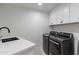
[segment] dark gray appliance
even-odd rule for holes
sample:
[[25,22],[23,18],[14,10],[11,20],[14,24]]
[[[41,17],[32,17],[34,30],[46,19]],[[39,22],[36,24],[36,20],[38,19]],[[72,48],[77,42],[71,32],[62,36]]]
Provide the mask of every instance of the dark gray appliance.
[[79,55],[79,39],[78,42],[77,51],[77,55]]
[[45,33],[44,35],[43,33],[43,49],[46,54],[49,54],[49,49],[48,51],[49,47],[48,49],[49,43],[49,33]]
[[[51,31],[49,37],[47,46],[45,42],[42,42],[45,44],[42,46],[46,46],[48,50],[48,54],[51,55],[73,55],[74,53],[74,43],[73,34],[72,33],[68,33],[62,32]],[[46,50],[44,47],[44,52]]]

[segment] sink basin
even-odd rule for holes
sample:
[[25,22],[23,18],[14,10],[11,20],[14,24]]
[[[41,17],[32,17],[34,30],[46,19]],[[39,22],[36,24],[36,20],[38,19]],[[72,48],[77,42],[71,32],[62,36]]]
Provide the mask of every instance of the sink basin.
[[8,42],[16,40],[18,40],[20,39],[16,37],[13,37],[9,38],[1,39],[2,41],[2,43]]
[[32,42],[27,40],[27,39],[22,38],[17,36],[12,36],[10,37],[5,37],[1,38],[2,42],[0,42],[0,55],[23,55],[34,54],[33,50],[34,51],[33,49],[35,48],[35,43]]

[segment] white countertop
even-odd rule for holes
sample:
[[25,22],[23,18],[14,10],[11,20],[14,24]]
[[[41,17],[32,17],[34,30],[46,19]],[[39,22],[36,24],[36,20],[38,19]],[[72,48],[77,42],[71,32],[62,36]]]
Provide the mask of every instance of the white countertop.
[[25,49],[27,50],[29,48],[35,46],[35,43],[31,42],[26,39],[24,39],[19,37],[18,36],[19,40],[12,41],[4,43],[1,43],[0,41],[0,55],[11,55],[21,51]]

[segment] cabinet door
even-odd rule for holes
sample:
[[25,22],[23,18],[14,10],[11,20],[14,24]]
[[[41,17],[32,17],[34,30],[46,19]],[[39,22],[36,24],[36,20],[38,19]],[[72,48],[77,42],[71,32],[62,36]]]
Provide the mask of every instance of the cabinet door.
[[56,18],[57,16],[57,21],[56,19],[57,23],[58,24],[62,24],[64,19],[63,20],[64,10],[64,6],[62,4],[57,7],[57,12],[56,10],[57,13]]
[[55,9],[53,9],[53,14],[52,12],[50,18],[51,22],[50,20],[50,25],[57,25],[66,23],[70,22],[69,15],[69,5],[71,4],[66,4],[62,3],[64,4],[59,4],[58,7],[57,5]]
[[49,25],[53,25],[56,24],[56,17],[54,13],[50,18]]
[[49,18],[50,22],[49,20],[49,25],[56,25],[58,23],[57,20],[57,11],[54,9],[51,13]]
[[57,21],[60,23],[58,24],[62,24],[70,22],[69,15],[69,8],[70,4],[62,4],[59,6],[58,7],[57,11],[58,9],[57,14]]
[[63,19],[63,23],[70,23],[70,19],[69,15],[70,17],[69,11],[70,13],[70,4],[64,4],[64,7],[63,12],[64,10]]
[[72,3],[70,6],[70,16],[71,22],[79,22],[79,3]]
[[64,13],[64,9],[63,11],[64,7],[62,5],[58,5],[58,7],[57,5],[55,9],[53,9],[52,13],[51,11],[50,20],[50,25],[57,25],[61,23],[62,23]]

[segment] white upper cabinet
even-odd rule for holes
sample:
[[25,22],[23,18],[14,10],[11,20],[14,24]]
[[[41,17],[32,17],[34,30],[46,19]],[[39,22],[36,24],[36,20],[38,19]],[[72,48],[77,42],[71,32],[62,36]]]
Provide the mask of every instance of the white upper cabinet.
[[56,25],[60,24],[67,23],[69,19],[69,5],[71,4],[58,4],[60,5],[56,6],[56,8],[54,8],[50,14],[50,18],[49,16],[50,20],[49,25]]
[[50,14],[49,18],[50,18],[49,26],[50,25],[56,25],[63,24],[74,23],[78,23],[79,21],[79,3],[71,3],[73,4],[69,3],[71,4],[67,3],[62,3],[64,4],[60,4],[54,8]]
[[50,13],[49,17],[50,16],[49,18],[50,22],[49,20],[49,25],[55,24],[54,25],[58,23],[57,18],[57,9],[56,8]]
[[70,21],[69,18],[69,8],[70,4],[63,4],[59,5],[59,6],[57,10],[58,10],[57,14],[58,12],[57,19],[59,20],[59,24],[61,24],[66,23]]
[[63,18],[63,25],[65,23],[69,23],[70,21],[70,4],[64,4],[63,7],[64,5],[64,10],[63,15],[64,13]]
[[72,3],[70,6],[70,16],[71,22],[79,22],[79,3]]

